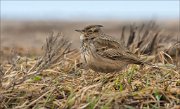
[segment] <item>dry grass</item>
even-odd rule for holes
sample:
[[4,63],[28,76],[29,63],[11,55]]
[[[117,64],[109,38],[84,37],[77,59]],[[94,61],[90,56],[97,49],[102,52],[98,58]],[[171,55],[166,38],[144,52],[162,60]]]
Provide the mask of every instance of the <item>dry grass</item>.
[[[148,66],[129,65],[127,68],[122,71],[108,74],[95,72],[90,70],[86,70],[77,68],[77,64],[79,59],[79,54],[78,50],[71,50],[70,43],[60,34],[51,34],[47,39],[43,49],[44,52],[42,56],[38,57],[26,57],[18,56],[14,51],[10,63],[2,64],[0,67],[0,108],[4,109],[8,108],[19,109],[58,109],[56,108],[65,109],[134,109],[138,108],[147,109],[158,109],[162,108],[173,109],[179,109],[180,99],[180,70],[176,63],[179,60],[173,61],[176,59],[169,55],[166,49],[160,52],[156,48],[157,36],[160,31],[154,32],[150,35],[146,32],[140,36],[144,37],[137,38],[134,34],[138,34],[132,25],[131,29],[129,39],[123,42],[134,52],[140,54],[148,54],[145,59],[158,65],[159,69]],[[142,38],[147,38],[152,35],[153,37],[149,43],[142,42]],[[146,48],[144,44],[147,44]]]

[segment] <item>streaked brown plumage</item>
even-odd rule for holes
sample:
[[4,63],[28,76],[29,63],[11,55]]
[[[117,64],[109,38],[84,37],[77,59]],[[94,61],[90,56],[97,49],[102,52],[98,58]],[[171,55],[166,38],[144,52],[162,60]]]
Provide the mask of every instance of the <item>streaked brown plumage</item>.
[[110,36],[103,33],[100,27],[103,27],[100,25],[91,25],[86,27],[82,30],[75,30],[81,33],[80,39],[81,41],[81,57],[84,63],[88,65],[88,67],[95,71],[101,72],[105,72],[105,73],[109,72],[113,72],[121,70],[129,64],[144,64],[144,62],[140,60],[137,56],[132,53],[121,43],[115,40]]

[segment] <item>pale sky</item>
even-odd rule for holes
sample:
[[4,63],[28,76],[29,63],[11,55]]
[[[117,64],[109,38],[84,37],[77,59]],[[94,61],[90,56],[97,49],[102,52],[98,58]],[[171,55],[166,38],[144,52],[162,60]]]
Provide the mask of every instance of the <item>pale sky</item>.
[[49,1],[38,1],[32,0],[34,1],[1,1],[1,18],[4,19],[60,19],[69,20],[73,19],[82,20],[105,19],[151,19],[155,17],[155,18],[162,19],[170,19],[179,18],[179,4],[180,6],[179,0],[159,1],[154,0],[148,1],[116,1]]

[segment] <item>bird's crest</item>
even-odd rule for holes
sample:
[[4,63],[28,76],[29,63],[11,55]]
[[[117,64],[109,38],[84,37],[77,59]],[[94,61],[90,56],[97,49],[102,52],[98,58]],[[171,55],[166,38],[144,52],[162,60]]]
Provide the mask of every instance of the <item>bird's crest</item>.
[[86,26],[83,30],[75,30],[78,32],[90,34],[95,32],[99,32],[101,29],[99,28],[104,26],[101,25],[88,25],[90,26]]

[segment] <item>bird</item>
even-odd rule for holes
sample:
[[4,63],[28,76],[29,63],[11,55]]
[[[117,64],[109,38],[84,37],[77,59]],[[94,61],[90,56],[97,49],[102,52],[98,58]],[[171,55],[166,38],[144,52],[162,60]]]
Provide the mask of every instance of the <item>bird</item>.
[[145,62],[143,61],[137,56],[128,50],[128,48],[121,42],[116,40],[111,36],[104,33],[101,28],[104,27],[101,25],[89,25],[85,27],[83,28],[85,29],[74,30],[81,34],[80,36],[80,40],[81,46],[80,44],[81,57],[82,63],[84,63],[86,65],[91,69],[97,72],[100,72],[107,73],[120,71],[127,66],[127,65],[132,64],[144,65]]

